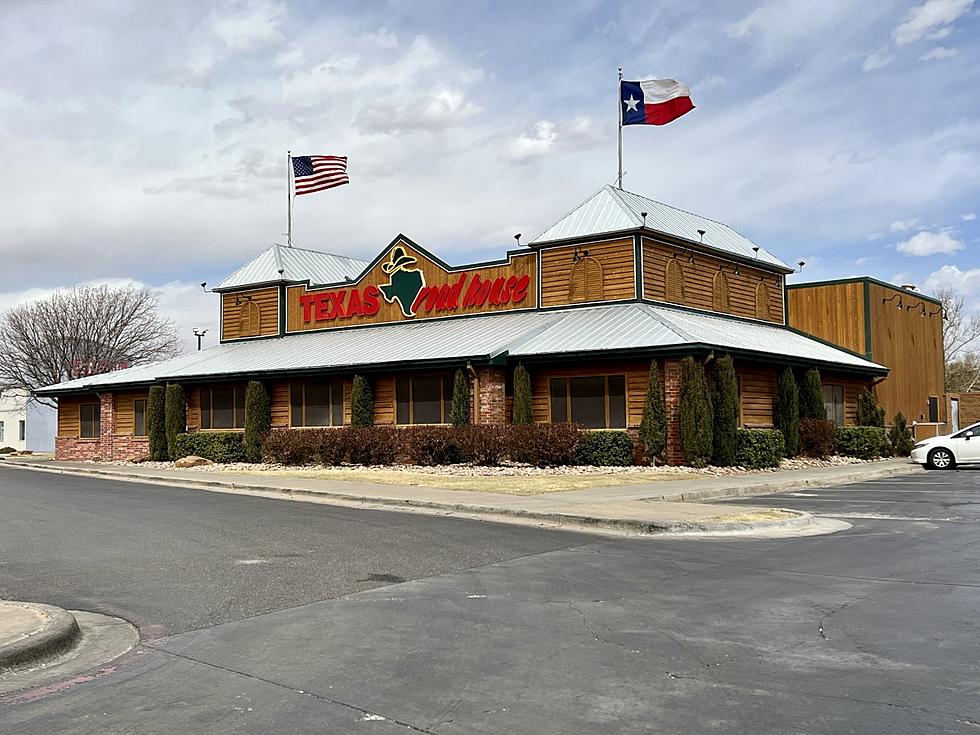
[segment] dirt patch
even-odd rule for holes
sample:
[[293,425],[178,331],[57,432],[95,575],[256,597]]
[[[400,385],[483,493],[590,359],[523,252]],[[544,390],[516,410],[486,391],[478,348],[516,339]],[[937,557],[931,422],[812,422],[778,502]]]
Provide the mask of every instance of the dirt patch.
[[717,516],[712,517],[706,520],[719,523],[738,522],[749,523],[763,521],[767,521],[786,520],[798,517],[799,513],[776,509],[766,509],[757,511],[748,511]]

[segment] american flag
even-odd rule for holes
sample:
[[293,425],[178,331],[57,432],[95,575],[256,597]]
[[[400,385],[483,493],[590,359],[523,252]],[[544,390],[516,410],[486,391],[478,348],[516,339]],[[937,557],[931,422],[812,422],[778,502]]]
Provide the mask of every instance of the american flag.
[[309,156],[292,156],[292,162],[294,177],[294,191],[295,195],[308,194],[349,183],[347,172],[347,156],[313,155]]

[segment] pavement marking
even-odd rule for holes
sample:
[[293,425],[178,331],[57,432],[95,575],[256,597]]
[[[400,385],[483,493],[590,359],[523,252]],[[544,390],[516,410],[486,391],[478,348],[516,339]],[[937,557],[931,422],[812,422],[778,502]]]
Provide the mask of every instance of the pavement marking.
[[867,513],[829,513],[820,515],[822,517],[864,519],[877,520],[912,521],[923,522],[921,521],[936,522],[965,522],[972,523],[977,521],[972,521],[966,520],[961,517],[922,517]]
[[270,559],[259,558],[261,559],[243,559],[235,560],[235,565],[256,565],[267,564],[272,563]]

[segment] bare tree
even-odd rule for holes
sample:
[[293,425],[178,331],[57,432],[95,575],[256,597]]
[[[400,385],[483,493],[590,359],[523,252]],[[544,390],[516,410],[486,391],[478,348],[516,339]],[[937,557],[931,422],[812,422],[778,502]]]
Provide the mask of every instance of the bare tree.
[[[67,380],[163,359],[177,354],[179,341],[174,325],[159,314],[157,297],[147,288],[93,286],[75,288],[59,292],[45,299],[27,303],[9,310],[0,320],[0,390],[33,390]],[[40,398],[40,402],[54,406],[56,401]]]
[[941,288],[936,293],[943,306],[943,337],[946,390],[950,392],[965,392],[973,390],[980,384],[980,356],[973,348],[980,337],[980,315],[967,312],[963,298],[956,296],[951,288]]

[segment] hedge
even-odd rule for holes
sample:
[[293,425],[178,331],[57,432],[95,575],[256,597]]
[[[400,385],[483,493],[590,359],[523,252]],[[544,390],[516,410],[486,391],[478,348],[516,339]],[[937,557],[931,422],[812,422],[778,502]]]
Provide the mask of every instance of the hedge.
[[597,431],[585,433],[580,440],[577,449],[577,459],[580,464],[599,466],[628,466],[633,464],[634,458],[634,447],[632,438],[627,431]]
[[883,427],[871,426],[851,426],[849,427],[838,427],[835,432],[835,443],[838,454],[863,459],[872,459],[889,455],[886,433]]
[[246,460],[242,432],[224,432],[206,431],[204,432],[182,433],[175,436],[175,459],[190,456],[199,456],[217,463],[242,462]]
[[773,467],[778,467],[785,453],[785,442],[782,432],[777,429],[738,429],[736,436],[736,465],[749,469],[757,469]]
[[464,436],[454,427],[417,425],[403,428],[399,432],[403,450],[411,463],[428,466],[435,465],[456,464],[464,461],[462,444]]
[[829,456],[834,450],[834,437],[835,427],[834,422],[823,418],[800,418],[800,448],[803,455],[810,457],[823,459]]

